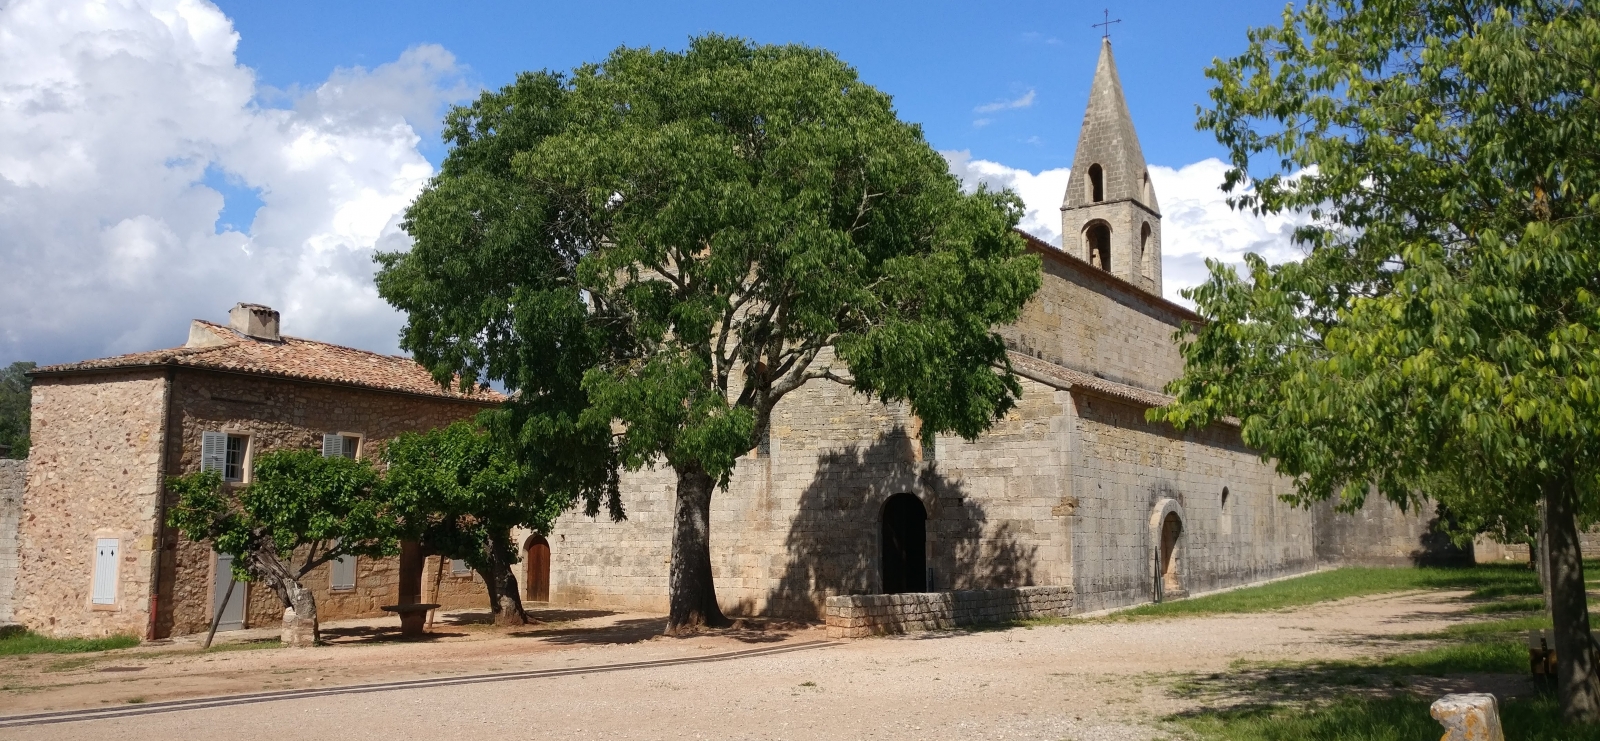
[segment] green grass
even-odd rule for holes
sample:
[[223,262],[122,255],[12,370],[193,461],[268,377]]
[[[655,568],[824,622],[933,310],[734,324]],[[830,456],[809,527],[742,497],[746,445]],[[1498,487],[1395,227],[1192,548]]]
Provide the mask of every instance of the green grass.
[[[1404,639],[1427,640],[1433,644],[1421,650],[1365,660],[1348,661],[1257,663],[1241,662],[1229,673],[1190,677],[1174,686],[1175,693],[1194,697],[1246,699],[1245,705],[1223,709],[1205,708],[1167,718],[1200,739],[1238,741],[1394,741],[1437,738],[1443,730],[1427,713],[1434,696],[1420,697],[1409,689],[1419,677],[1480,674],[1527,674],[1528,657],[1521,633],[1530,628],[1548,628],[1548,619],[1541,614],[1458,625],[1436,632],[1408,635]],[[1600,741],[1600,727],[1568,728],[1561,725],[1556,699],[1547,693],[1501,700],[1502,721],[1508,741]]]
[[1325,601],[1390,592],[1433,589],[1471,590],[1471,600],[1493,600],[1511,596],[1522,598],[1540,593],[1536,575],[1521,564],[1487,564],[1467,567],[1380,568],[1350,567],[1329,570],[1263,585],[1189,599],[1142,606],[1112,614],[1109,619],[1127,619],[1266,611],[1301,606]]
[[31,632],[12,633],[0,639],[0,656],[51,653],[78,653],[127,648],[138,645],[140,641],[136,636],[120,635],[103,638],[51,638]]
[[1539,612],[1544,610],[1544,603],[1542,597],[1536,598],[1515,599],[1475,605],[1469,608],[1469,612],[1475,614],[1492,614],[1522,612]]
[[[1236,741],[1416,741],[1440,737],[1443,728],[1429,716],[1430,700],[1408,695],[1369,697],[1344,696],[1318,707],[1280,705],[1213,711],[1171,719],[1202,739]],[[1508,699],[1500,705],[1506,741],[1600,741],[1600,726],[1572,728],[1561,725],[1556,701],[1546,694],[1533,697]]]

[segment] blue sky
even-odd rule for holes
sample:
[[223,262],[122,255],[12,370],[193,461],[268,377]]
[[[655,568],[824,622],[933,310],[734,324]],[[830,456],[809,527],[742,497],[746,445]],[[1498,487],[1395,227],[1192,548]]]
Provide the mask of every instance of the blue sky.
[[[965,184],[1013,188],[1027,204],[1021,227],[1047,241],[1060,239],[1059,207],[1100,44],[1103,4],[1061,3],[670,3],[336,2],[295,0],[0,0],[0,156],[0,361],[62,362],[179,345],[194,317],[221,321],[235,301],[263,303],[279,309],[288,334],[396,354],[403,317],[376,294],[373,253],[409,248],[401,217],[446,154],[437,137],[444,110],[531,69],[565,69],[602,59],[619,45],[682,49],[693,35],[716,31],[765,43],[803,43],[831,49],[895,99],[901,118],[919,123]],[[1213,138],[1193,128],[1196,106],[1207,98],[1206,65],[1244,50],[1247,28],[1278,22],[1283,5],[1253,1],[1216,4],[1132,2],[1110,8],[1120,74],[1163,211],[1163,294],[1174,300],[1205,277],[1207,258],[1238,265],[1246,251],[1291,260],[1293,219],[1233,213],[1217,190],[1225,169]]]
[[[317,85],[335,67],[376,66],[416,44],[439,43],[470,69],[476,82],[488,87],[504,86],[518,71],[546,68],[562,70],[600,59],[619,45],[681,49],[690,36],[711,32],[743,36],[764,43],[801,43],[830,49],[857,68],[865,80],[894,96],[902,118],[922,123],[935,148],[970,150],[974,156],[1034,171],[1069,166],[1097,52],[1103,8],[1122,20],[1110,29],[1122,79],[1147,158],[1154,164],[1179,165],[1222,154],[1210,134],[1194,131],[1195,106],[1205,101],[1209,86],[1203,72],[1213,59],[1242,52],[1247,28],[1277,23],[1285,4],[1271,0],[1218,3],[1143,2],[1108,5],[1077,2],[953,3],[822,2],[798,4],[736,2],[640,2],[524,3],[465,1],[338,2],[226,0],[218,3],[241,33],[238,60],[256,70],[262,83],[279,88]],[[987,104],[1023,99],[1033,90],[1032,105],[979,115],[974,110]],[[435,162],[442,152],[430,139],[423,151]]]

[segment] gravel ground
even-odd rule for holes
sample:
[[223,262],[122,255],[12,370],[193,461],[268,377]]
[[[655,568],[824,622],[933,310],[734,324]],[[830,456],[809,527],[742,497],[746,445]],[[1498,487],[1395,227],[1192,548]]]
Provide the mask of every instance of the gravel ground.
[[[535,733],[566,739],[1065,739],[1105,741],[1167,738],[1160,718],[1195,706],[1168,691],[1173,681],[1189,674],[1224,671],[1236,659],[1295,660],[1366,657],[1393,648],[1386,635],[1433,630],[1468,619],[1454,593],[1414,593],[1353,599],[1285,612],[1130,622],[1093,621],[1027,628],[861,640],[805,650],[728,661],[478,684],[299,699],[133,717],[4,729],[0,735],[17,739],[90,738],[109,733],[121,739],[223,738],[230,739],[476,739]],[[488,626],[446,626],[445,636],[426,644],[384,641],[355,627],[332,648],[228,652],[198,656],[176,647],[133,650],[80,666],[61,668],[69,656],[0,663],[0,677],[10,689],[0,694],[0,713],[119,705],[184,697],[446,675],[569,667],[688,657],[826,639],[823,631],[810,627],[674,639],[651,637],[661,622],[654,616],[586,614],[578,621],[509,635]]]

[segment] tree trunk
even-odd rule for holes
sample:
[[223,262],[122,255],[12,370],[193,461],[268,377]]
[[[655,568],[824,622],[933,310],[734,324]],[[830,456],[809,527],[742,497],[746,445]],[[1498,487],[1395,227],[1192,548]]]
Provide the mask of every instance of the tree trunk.
[[1547,478],[1544,483],[1544,535],[1547,564],[1546,578],[1550,595],[1549,606],[1553,622],[1554,644],[1558,662],[1557,673],[1558,693],[1566,723],[1592,723],[1600,721],[1600,678],[1596,674],[1596,655],[1590,628],[1576,514],[1577,500],[1574,481],[1568,470]]
[[489,535],[488,545],[489,573],[484,576],[493,600],[493,613],[496,626],[520,626],[530,622],[520,599],[518,583],[513,570],[514,552],[508,532]]
[[313,593],[295,581],[290,581],[287,585],[288,596],[293,615],[293,624],[285,624],[285,635],[293,634],[299,637],[284,642],[289,645],[302,646],[315,645],[320,642],[320,629],[315,601]]
[[[271,549],[250,554],[251,570],[252,575],[259,576],[266,585],[273,590],[287,609],[284,616],[284,636],[305,635],[307,640],[284,640],[289,645],[314,645],[320,638],[314,594],[300,584],[289,566]],[[310,630],[303,630],[308,625]]]
[[669,583],[669,615],[666,634],[675,635],[693,631],[701,626],[725,627],[728,623],[717,602],[714,586],[709,548],[709,522],[710,504],[715,482],[698,464],[690,464],[677,469],[678,476]]

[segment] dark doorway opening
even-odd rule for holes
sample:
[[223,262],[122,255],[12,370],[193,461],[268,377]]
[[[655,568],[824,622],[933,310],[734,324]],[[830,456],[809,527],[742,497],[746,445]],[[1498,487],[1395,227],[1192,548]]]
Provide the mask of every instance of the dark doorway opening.
[[1177,550],[1179,538],[1182,532],[1182,525],[1177,513],[1171,512],[1165,516],[1162,523],[1160,541],[1160,553],[1161,585],[1163,594],[1167,596],[1181,596],[1183,591],[1179,575],[1179,566]]
[[527,600],[534,602],[548,602],[550,581],[550,547],[546,539],[535,533],[528,539],[524,560],[526,573],[525,577]]
[[927,592],[925,543],[926,533],[926,512],[918,497],[907,492],[890,496],[884,507],[882,516],[881,559],[883,593]]

